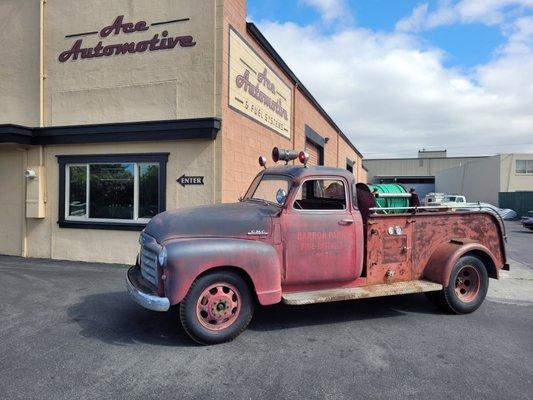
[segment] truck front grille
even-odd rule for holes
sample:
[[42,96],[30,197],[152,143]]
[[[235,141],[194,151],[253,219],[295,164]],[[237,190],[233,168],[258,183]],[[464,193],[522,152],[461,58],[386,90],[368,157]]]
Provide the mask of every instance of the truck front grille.
[[141,237],[140,263],[141,273],[142,277],[148,282],[157,287],[157,261],[160,248],[155,239],[142,232]]

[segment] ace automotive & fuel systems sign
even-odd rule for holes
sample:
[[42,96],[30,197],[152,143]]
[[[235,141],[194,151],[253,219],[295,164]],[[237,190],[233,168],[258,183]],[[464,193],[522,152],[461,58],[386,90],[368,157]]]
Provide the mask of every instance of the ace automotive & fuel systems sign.
[[230,27],[229,42],[230,46],[229,55],[229,106],[240,113],[256,121],[287,138],[291,139],[291,116],[292,94],[291,90],[263,60],[242,38],[234,29]]
[[149,39],[137,41],[130,41],[126,40],[119,43],[105,43],[101,40],[94,46],[84,44],[82,37],[97,35],[104,40],[109,37],[136,32],[148,31],[154,27],[165,25],[181,23],[189,21],[189,18],[160,21],[149,23],[143,20],[134,22],[126,21],[123,15],[118,15],[110,25],[102,27],[99,31],[83,32],[66,35],[65,38],[77,38],[70,48],[60,53],[57,60],[62,63],[70,60],[75,61],[79,59],[84,59],[115,56],[127,54],[149,52],[163,50],[171,50],[175,48],[194,47],[196,43],[191,35],[186,35],[173,37],[169,35],[168,30],[163,30],[156,33]]

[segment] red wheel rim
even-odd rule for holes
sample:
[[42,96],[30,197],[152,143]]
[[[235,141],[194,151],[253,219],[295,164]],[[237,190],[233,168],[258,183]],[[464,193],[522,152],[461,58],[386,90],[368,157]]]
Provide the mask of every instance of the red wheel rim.
[[466,265],[461,268],[458,273],[455,282],[455,292],[457,296],[461,301],[466,303],[471,302],[476,298],[480,290],[480,286],[481,280],[479,272],[473,267],[469,265]]
[[196,309],[198,321],[207,329],[216,331],[224,329],[233,324],[239,316],[241,308],[241,297],[239,292],[233,285],[226,283],[217,283],[210,286],[203,291],[198,300]]

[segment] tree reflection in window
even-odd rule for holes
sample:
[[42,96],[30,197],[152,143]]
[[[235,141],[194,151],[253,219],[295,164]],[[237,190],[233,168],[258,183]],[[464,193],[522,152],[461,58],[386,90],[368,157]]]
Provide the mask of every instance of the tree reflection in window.
[[90,168],[89,218],[124,219],[133,219],[134,203],[134,163],[124,163],[122,164],[93,164],[89,166]]
[[69,216],[82,217],[86,216],[87,212],[86,194],[87,188],[87,166],[82,165],[80,166],[70,166],[69,175],[69,183],[70,187],[69,198],[69,205],[68,214]]
[[159,205],[158,197],[159,189],[159,164],[139,164],[139,195],[138,218],[151,218],[158,213]]

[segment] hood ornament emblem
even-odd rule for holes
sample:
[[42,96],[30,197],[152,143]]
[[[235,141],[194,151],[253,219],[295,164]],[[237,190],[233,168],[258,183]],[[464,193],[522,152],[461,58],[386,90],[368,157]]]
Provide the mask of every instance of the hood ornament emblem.
[[264,230],[250,230],[247,234],[247,235],[252,236],[264,236],[268,235],[268,232]]

